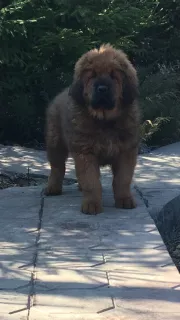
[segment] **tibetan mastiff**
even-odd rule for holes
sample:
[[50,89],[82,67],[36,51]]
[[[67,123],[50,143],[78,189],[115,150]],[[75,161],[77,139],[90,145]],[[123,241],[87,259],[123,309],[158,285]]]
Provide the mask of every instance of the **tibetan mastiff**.
[[47,156],[50,163],[51,169],[47,187],[45,191],[45,195],[58,195],[62,193],[62,184],[65,173],[65,164],[69,153],[74,158],[76,173],[79,185],[83,195],[81,211],[87,214],[97,214],[102,212],[102,189],[100,179],[100,167],[106,165],[110,165],[112,169],[113,177],[112,185],[114,194],[115,204],[116,208],[134,208],[136,205],[131,192],[131,184],[137,157],[139,141],[139,119],[138,96],[138,80],[136,71],[124,52],[116,49],[108,44],[102,46],[98,49],[91,50],[83,55],[76,63],[74,73],[72,85],[56,96],[50,105],[47,110],[46,133]]

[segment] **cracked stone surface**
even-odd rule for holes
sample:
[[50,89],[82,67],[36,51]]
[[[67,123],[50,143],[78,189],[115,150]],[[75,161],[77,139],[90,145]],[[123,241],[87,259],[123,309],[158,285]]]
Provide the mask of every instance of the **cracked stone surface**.
[[[102,171],[104,213],[96,216],[83,215],[80,211],[81,194],[77,189],[77,185],[65,186],[63,195],[55,197],[42,197],[42,187],[11,188],[0,191],[0,239],[1,243],[0,254],[0,319],[7,320],[11,319],[26,320],[150,320],[180,320],[180,276],[170,257],[141,197],[139,190],[144,192],[144,186],[135,179],[136,188],[131,186],[139,207],[132,210],[123,210],[115,209],[111,187],[111,174],[105,167]],[[38,154],[20,148],[11,150],[12,159],[8,155],[7,150],[1,150],[3,159],[1,166],[8,166],[15,171],[11,160],[15,157],[15,165],[24,168],[26,162],[31,161],[33,171],[43,170],[46,165],[46,160]],[[69,159],[68,174],[73,172],[72,163]],[[22,161],[20,166],[18,163],[18,151]],[[136,176],[143,179],[138,171]],[[148,186],[150,186],[150,177],[148,177]]]

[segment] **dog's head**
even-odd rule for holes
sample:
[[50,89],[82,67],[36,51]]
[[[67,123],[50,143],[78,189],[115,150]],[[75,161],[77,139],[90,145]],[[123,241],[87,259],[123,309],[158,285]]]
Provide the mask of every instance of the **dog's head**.
[[70,94],[75,103],[83,107],[87,107],[91,116],[104,120],[110,120],[114,119],[121,114],[123,108],[126,108],[132,105],[138,94],[138,81],[136,71],[126,56],[121,50],[117,50],[109,45],[103,45],[99,50],[95,49],[88,52],[81,57],[77,62],[75,66],[74,79],[70,90]]

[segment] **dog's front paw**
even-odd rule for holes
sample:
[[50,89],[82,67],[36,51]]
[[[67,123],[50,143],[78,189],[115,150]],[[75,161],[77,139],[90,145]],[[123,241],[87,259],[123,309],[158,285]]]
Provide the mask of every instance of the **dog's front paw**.
[[137,207],[135,206],[137,206],[135,201],[132,195],[125,197],[120,197],[116,199],[115,200],[115,207],[117,208],[128,209],[132,209]]
[[82,213],[86,214],[95,215],[100,213],[103,212],[102,204],[100,202],[86,199],[84,199],[82,203],[81,210]]
[[52,196],[61,195],[62,193],[62,189],[59,187],[51,185],[47,185],[49,186],[45,187],[44,191],[44,195],[48,196]]

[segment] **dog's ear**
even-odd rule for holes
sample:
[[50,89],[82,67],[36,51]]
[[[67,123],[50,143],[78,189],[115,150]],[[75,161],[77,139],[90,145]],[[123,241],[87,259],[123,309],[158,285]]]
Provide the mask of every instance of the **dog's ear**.
[[81,80],[76,80],[75,82],[75,79],[69,89],[69,96],[71,96],[73,100],[74,100],[76,104],[81,105],[85,104],[84,103],[84,99],[83,94],[84,88],[83,84]]
[[123,105],[126,106],[130,105],[137,99],[139,95],[138,80],[136,74],[129,74],[124,72],[123,75],[122,93],[122,97]]

